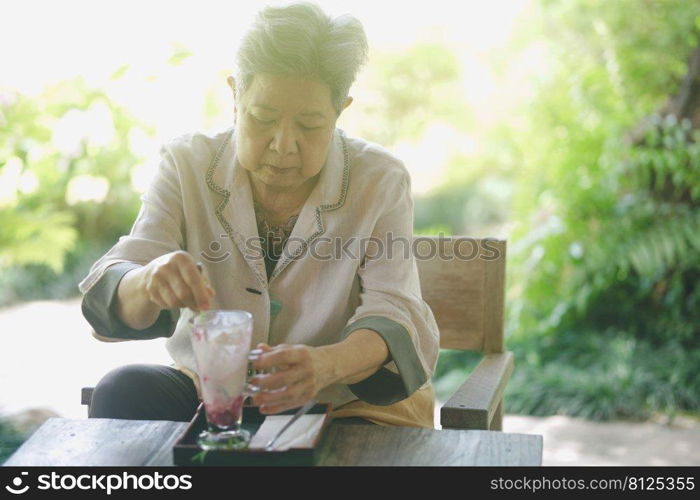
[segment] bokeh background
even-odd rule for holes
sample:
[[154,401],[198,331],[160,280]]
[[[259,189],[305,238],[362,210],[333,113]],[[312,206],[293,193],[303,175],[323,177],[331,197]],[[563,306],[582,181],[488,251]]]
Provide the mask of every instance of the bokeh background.
[[[508,238],[506,333],[508,348],[516,354],[516,370],[506,392],[507,414],[571,417],[601,422],[694,419],[700,414],[700,54],[700,2],[691,0],[525,0],[401,2],[317,0],[331,14],[352,13],[364,23],[370,44],[370,61],[351,92],[355,100],[338,122],[347,133],[380,143],[403,159],[413,175],[416,233]],[[84,417],[78,398],[80,386],[93,385],[110,367],[133,361],[169,362],[161,340],[104,345],[93,340],[80,314],[78,284],[95,260],[129,230],[139,210],[140,198],[157,166],[160,143],[193,130],[216,132],[232,125],[233,100],[225,78],[232,73],[237,40],[263,2],[202,0],[196,3],[166,1],[14,1],[3,2],[0,40],[0,462],[46,416]],[[444,351],[434,381],[443,401],[476,363],[474,355]]]

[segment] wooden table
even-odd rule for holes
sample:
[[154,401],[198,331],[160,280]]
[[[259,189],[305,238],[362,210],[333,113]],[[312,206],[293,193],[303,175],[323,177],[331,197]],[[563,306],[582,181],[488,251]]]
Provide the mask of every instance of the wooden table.
[[[481,466],[540,466],[542,458],[542,437],[538,435],[512,434],[495,431],[457,430],[437,430],[401,427],[390,427],[346,424],[338,425],[331,424],[320,451],[320,465],[372,466],[376,465]],[[172,466],[172,446],[187,426],[186,422],[101,419],[74,419],[50,418],[3,464],[8,466]]]

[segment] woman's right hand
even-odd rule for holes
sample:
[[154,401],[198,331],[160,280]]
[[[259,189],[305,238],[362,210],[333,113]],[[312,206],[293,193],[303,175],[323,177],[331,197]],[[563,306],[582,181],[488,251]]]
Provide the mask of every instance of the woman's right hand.
[[189,253],[179,250],[158,257],[142,268],[141,287],[150,301],[162,309],[172,309],[187,307],[197,312],[211,308],[211,300],[215,292],[204,275],[199,270],[193,258]]

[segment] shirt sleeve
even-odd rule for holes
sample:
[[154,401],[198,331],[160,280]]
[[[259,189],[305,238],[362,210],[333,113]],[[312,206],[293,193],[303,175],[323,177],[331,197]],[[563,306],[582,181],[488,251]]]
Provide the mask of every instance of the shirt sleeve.
[[163,310],[153,325],[144,330],[136,330],[123,323],[114,310],[118,286],[124,275],[130,271],[141,266],[128,262],[122,262],[109,267],[84,296],[81,306],[83,315],[93,328],[94,334],[98,339],[106,341],[131,340],[143,340],[164,337],[170,337],[173,333],[179,317],[179,309]]
[[358,383],[348,385],[349,389],[360,399],[368,403],[378,405],[390,405],[406,398],[428,382],[433,375],[439,350],[439,331],[432,312],[422,298],[416,262],[411,249],[413,233],[413,207],[409,173],[403,168],[400,176],[387,191],[388,205],[377,220],[371,237],[376,243],[370,244],[358,271],[361,286],[360,303],[343,331],[343,339],[356,330],[366,328],[377,332],[387,344],[391,360],[374,374]]
[[88,274],[77,286],[83,295],[82,308],[83,314],[94,330],[92,335],[101,340],[120,340],[143,339],[171,336],[179,315],[179,310],[162,311],[154,325],[144,330],[134,330],[125,325],[114,312],[114,303],[119,283],[127,272],[148,263],[159,256],[184,248],[184,218],[180,183],[173,159],[167,147],[163,146],[160,151],[160,161],[158,169],[148,189],[141,197],[142,205],[129,235],[120,237],[117,243],[92,266]]

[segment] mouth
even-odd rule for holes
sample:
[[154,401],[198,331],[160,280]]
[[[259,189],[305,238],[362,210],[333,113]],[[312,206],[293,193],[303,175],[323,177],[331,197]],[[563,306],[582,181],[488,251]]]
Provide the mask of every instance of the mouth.
[[278,167],[272,166],[274,165],[265,164],[264,166],[268,168],[271,171],[276,174],[283,174],[287,172],[295,169],[295,167],[280,168]]

